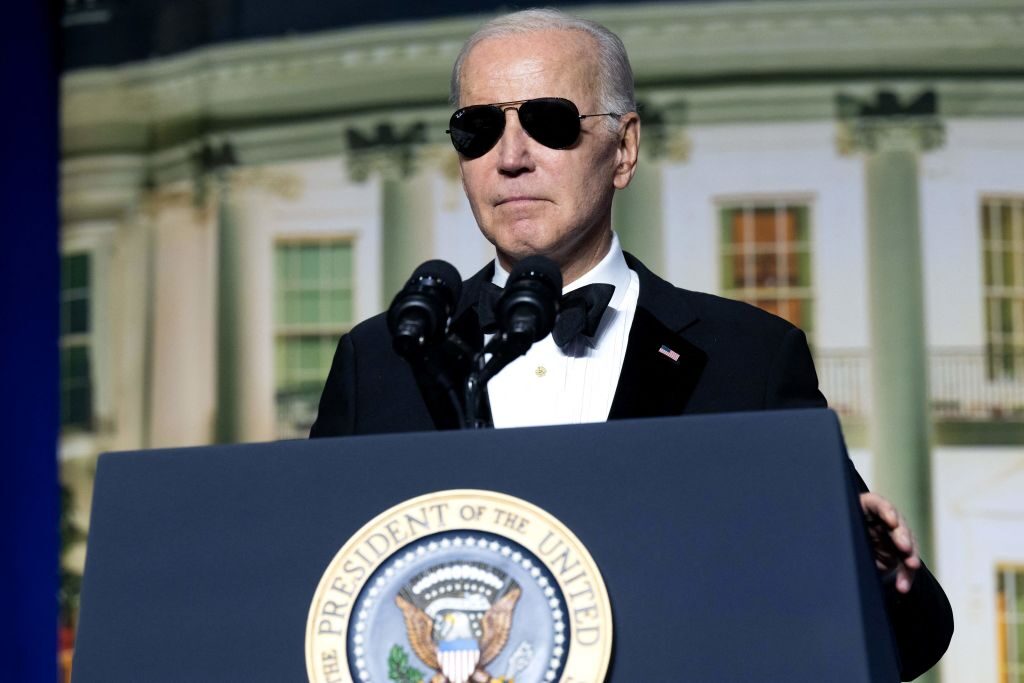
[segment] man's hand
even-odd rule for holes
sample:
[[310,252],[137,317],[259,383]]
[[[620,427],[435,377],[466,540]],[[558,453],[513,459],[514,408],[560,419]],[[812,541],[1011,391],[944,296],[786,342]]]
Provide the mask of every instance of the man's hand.
[[860,494],[860,501],[878,569],[885,572],[895,572],[895,587],[901,593],[907,593],[910,589],[917,571],[921,566],[917,543],[905,519],[891,502],[881,496],[871,492]]

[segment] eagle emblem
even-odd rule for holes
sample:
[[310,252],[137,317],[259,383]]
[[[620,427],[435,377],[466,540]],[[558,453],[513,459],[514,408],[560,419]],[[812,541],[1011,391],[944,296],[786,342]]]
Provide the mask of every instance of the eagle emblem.
[[515,608],[521,594],[520,586],[502,571],[480,562],[450,562],[434,566],[412,578],[395,597],[395,602],[402,612],[409,642],[417,657],[435,672],[429,683],[490,683],[494,680],[485,668],[500,654],[508,642]]

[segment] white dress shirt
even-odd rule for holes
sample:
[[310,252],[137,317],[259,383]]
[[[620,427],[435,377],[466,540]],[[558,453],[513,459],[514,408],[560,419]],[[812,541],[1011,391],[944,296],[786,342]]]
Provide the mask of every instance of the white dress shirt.
[[[592,339],[581,334],[562,348],[558,347],[550,334],[532,346],[526,355],[515,360],[489,381],[488,389],[494,427],[512,427],[601,422],[608,418],[624,359],[628,338],[639,295],[639,277],[628,268],[618,239],[615,234],[608,254],[592,269],[564,289],[564,293],[592,283],[614,284],[615,291]],[[504,288],[509,275],[496,260],[493,283]]]

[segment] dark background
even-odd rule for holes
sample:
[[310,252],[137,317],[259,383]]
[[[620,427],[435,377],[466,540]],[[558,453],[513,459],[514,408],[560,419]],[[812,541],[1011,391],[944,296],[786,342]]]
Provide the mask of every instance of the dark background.
[[[556,3],[506,3],[489,0],[438,0],[428,3],[406,2],[377,2],[369,0],[176,0],[73,0],[66,4],[62,2],[64,43],[63,66],[65,70],[125,62],[172,54],[211,43],[312,32],[354,26],[458,15],[492,14],[500,10],[513,10],[553,4],[564,7],[594,4],[593,0],[562,0]],[[639,4],[641,0],[618,0],[617,4]]]

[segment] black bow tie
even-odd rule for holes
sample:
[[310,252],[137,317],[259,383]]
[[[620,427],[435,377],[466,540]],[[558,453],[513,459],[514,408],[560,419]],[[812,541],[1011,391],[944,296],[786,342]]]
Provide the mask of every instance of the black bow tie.
[[[561,298],[558,315],[552,333],[554,340],[559,347],[563,347],[580,334],[592,337],[596,332],[602,317],[615,290],[614,285],[603,283],[594,283],[579,288],[567,293]],[[494,314],[497,302],[503,292],[502,288],[492,283],[485,283],[481,288],[477,311],[482,331],[488,334],[497,332],[498,327]]]

